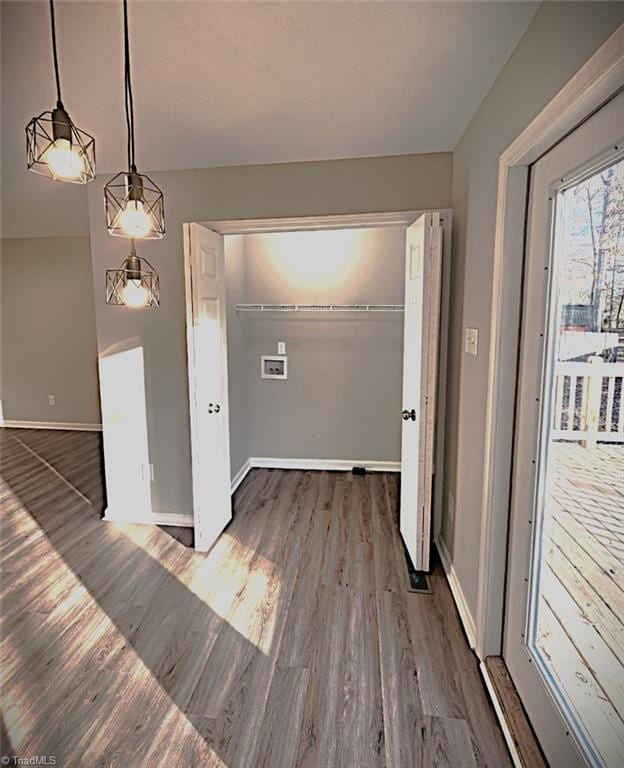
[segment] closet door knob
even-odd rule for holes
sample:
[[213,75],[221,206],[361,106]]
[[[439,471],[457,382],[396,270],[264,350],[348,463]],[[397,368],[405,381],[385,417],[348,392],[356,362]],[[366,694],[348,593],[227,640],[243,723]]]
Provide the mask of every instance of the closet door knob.
[[403,420],[407,421],[409,420],[416,421],[416,414],[415,409],[410,409],[412,410],[403,410],[402,412],[402,416]]

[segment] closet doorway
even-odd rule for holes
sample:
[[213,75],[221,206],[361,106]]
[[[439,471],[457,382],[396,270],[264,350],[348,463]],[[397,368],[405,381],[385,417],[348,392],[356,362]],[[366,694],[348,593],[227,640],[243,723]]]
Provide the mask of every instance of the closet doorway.
[[208,551],[232,517],[231,494],[251,467],[261,466],[285,468],[401,470],[400,530],[415,571],[428,571],[432,531],[440,520],[442,493],[442,459],[451,211],[446,210],[286,219],[208,222],[184,224],[190,424],[191,428],[195,547]]

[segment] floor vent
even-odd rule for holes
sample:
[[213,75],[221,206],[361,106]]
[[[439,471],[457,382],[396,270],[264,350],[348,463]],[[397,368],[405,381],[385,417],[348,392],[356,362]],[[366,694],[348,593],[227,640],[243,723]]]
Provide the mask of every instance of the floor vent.
[[409,573],[409,580],[410,584],[409,591],[413,592],[426,593],[433,593],[428,584],[427,575],[425,572],[412,570],[410,568]]

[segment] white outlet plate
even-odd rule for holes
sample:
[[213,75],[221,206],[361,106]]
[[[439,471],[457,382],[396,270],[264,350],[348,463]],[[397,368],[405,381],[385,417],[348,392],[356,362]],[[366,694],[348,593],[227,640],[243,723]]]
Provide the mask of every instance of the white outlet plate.
[[49,406],[55,406],[56,402],[55,401],[55,395],[50,394],[49,396],[48,394],[48,402]]

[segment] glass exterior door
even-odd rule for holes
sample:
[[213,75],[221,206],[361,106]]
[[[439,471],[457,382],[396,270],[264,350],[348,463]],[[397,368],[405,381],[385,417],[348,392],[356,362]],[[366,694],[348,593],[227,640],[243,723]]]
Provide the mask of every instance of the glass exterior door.
[[[607,141],[611,129],[621,131],[624,124],[624,99],[620,96],[534,167],[530,203],[522,350],[521,355],[505,649],[505,659],[551,765],[624,766],[624,167],[620,144]],[[540,730],[551,731],[543,740]]]

